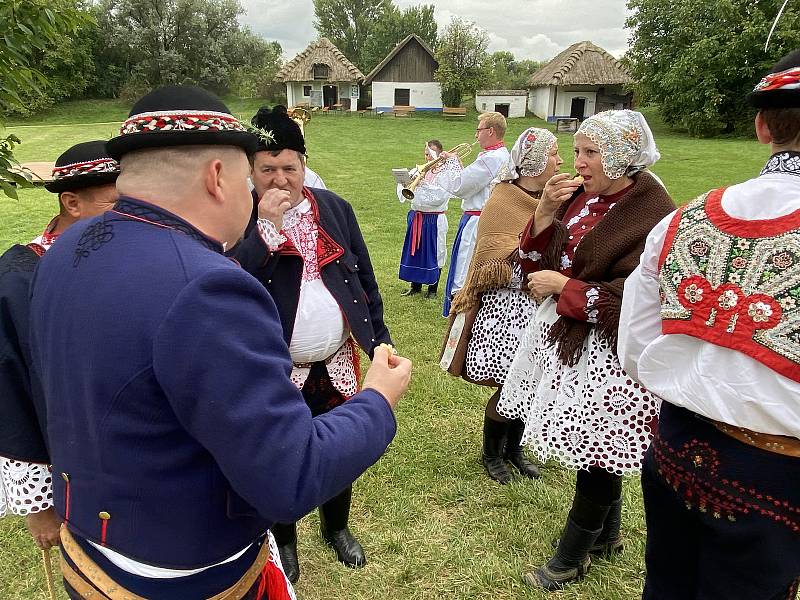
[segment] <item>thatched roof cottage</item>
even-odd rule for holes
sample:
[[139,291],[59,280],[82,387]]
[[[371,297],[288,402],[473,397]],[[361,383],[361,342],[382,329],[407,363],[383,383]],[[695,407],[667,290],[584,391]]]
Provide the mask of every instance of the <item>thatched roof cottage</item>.
[[632,83],[632,79],[621,63],[605,50],[586,40],[572,45],[536,72],[529,81],[528,109],[537,116],[552,122],[559,118],[570,117],[582,119],[602,111],[612,109],[630,108],[633,95],[625,89]]
[[322,37],[310,45],[285,65],[277,74],[275,80],[286,84],[287,102],[289,106],[303,105],[334,108],[356,111],[359,94],[359,85],[364,78],[363,73],[327,38]]

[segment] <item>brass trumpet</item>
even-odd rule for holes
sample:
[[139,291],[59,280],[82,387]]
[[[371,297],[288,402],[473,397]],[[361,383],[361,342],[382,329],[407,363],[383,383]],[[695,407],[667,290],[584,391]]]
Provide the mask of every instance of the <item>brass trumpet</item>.
[[478,143],[477,140],[471,144],[463,143],[458,145],[434,159],[422,165],[416,165],[417,175],[402,189],[402,196],[408,200],[413,200],[415,194],[414,192],[416,188],[423,180],[427,172],[445,162],[450,155],[455,155],[461,160],[467,157],[472,151],[473,146]]

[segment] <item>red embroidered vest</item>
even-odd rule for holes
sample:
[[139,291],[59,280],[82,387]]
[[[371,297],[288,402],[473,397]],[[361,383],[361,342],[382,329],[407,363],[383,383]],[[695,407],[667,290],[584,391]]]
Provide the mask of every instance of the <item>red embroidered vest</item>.
[[724,212],[720,203],[725,189],[717,189],[701,196],[677,212],[669,227],[659,263],[662,333],[667,334],[684,334],[744,353],[790,379],[800,382],[800,210],[778,219],[748,221],[735,218]]

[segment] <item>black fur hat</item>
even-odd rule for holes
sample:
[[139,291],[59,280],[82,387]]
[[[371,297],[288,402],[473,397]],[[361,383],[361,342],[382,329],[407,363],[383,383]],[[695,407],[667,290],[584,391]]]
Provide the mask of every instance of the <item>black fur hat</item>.
[[197,86],[171,85],[157,88],[137,101],[120,130],[120,135],[108,141],[107,146],[112,157],[118,160],[126,153],[139,149],[189,145],[225,145],[238,146],[249,154],[255,152],[258,139],[232,115],[226,105],[215,95]]
[[759,109],[778,108],[800,108],[800,49],[796,49],[785,56],[772,67],[769,72],[759,83],[752,92],[747,95],[746,99],[749,104]]
[[258,151],[278,151],[286,149],[294,150],[305,155],[306,149],[302,132],[299,125],[288,116],[286,106],[277,105],[271,109],[267,106],[261,107],[251,120],[252,126],[265,134],[259,137]]
[[106,142],[98,140],[80,143],[73,146],[60,155],[55,163],[52,174],[52,181],[45,182],[45,187],[49,192],[58,193],[115,182],[120,172],[119,164],[109,156],[106,146]]

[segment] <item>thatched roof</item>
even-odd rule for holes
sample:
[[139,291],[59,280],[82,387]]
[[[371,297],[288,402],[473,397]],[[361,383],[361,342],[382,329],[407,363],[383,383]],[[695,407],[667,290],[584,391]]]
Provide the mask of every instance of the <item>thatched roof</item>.
[[486,96],[527,96],[529,91],[525,90],[477,90],[475,95]]
[[422,48],[429,54],[434,61],[438,66],[438,61],[436,61],[433,50],[430,47],[424,40],[415,34],[412,33],[396,44],[393,50],[366,76],[364,83],[365,85],[369,85],[372,81],[389,62],[413,39],[417,41]]
[[632,78],[620,63],[606,51],[589,41],[583,41],[572,45],[558,55],[546,65],[533,74],[529,82],[530,87],[577,85],[601,85],[628,84],[632,83]]
[[323,37],[311,44],[283,67],[276,76],[275,82],[300,81],[313,81],[313,65],[318,64],[326,64],[330,70],[328,81],[362,81],[364,77],[363,73],[345,57],[343,53],[327,38]]

